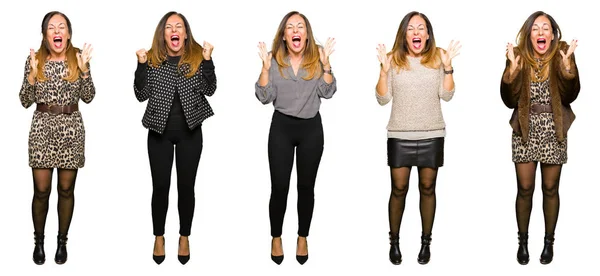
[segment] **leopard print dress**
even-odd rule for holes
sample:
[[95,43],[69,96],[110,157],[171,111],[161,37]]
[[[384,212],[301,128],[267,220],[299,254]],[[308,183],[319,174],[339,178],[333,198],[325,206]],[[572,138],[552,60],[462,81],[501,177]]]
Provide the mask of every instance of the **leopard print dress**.
[[[40,112],[36,110],[33,115],[29,137],[28,149],[29,153],[29,166],[33,168],[48,168],[77,169],[83,167],[85,162],[84,150],[85,140],[85,132],[81,114],[79,111],[68,114],[53,115],[45,112]],[[76,104],[80,99],[87,103],[91,102],[95,95],[95,90],[91,76],[85,79],[80,77],[73,83],[63,79],[67,74],[67,61],[46,61],[44,65],[44,72],[47,80],[42,82],[38,81],[32,86],[27,80],[30,70],[30,60],[26,59],[24,79],[19,96],[23,106],[27,108],[33,104],[66,105]]]
[[[517,163],[536,162],[551,164],[565,164],[567,161],[567,138],[562,143],[557,140],[556,132],[553,117],[553,113],[543,113],[539,114],[530,114],[529,121],[530,126],[529,131],[529,141],[525,144],[520,136],[516,135],[513,131],[512,138],[512,154],[513,162]],[[542,82],[531,82],[530,87],[531,104],[538,103],[536,104],[550,105],[550,96],[549,79]]]

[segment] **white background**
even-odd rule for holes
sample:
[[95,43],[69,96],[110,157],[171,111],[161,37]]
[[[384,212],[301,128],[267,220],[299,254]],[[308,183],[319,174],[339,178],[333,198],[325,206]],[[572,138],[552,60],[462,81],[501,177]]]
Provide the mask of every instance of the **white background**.
[[[136,273],[147,275],[237,275],[241,274],[296,275],[333,273],[343,275],[439,275],[446,272],[473,275],[563,275],[570,272],[597,274],[598,223],[597,136],[597,70],[598,22],[590,1],[496,1],[492,3],[465,1],[388,1],[374,0],[343,4],[331,1],[40,1],[12,1],[0,18],[3,29],[0,110],[3,125],[0,161],[0,275],[98,275]],[[509,118],[512,112],[503,105],[498,91],[504,65],[505,43],[513,42],[526,17],[540,9],[552,14],[564,32],[563,40],[580,39],[576,53],[582,88],[573,108],[578,117],[569,133],[569,163],[563,167],[560,192],[561,207],[556,236],[554,263],[543,267],[538,260],[543,244],[542,196],[538,176],[530,229],[531,264],[523,267],[516,262],[517,232],[514,210],[516,182],[511,153]],[[208,100],[217,114],[203,124],[204,146],[196,186],[196,211],[191,238],[191,261],[184,267],[177,260],[178,221],[174,172],[166,232],[166,261],[158,267],[152,260],[151,183],[146,143],[147,131],[140,123],[146,104],[137,102],[132,91],[137,49],[150,47],[156,23],[169,10],[181,11],[189,20],[196,40],[212,42],[218,84],[216,94]],[[421,232],[415,169],[401,230],[402,265],[393,267],[388,260],[388,222],[387,207],[390,190],[389,170],[386,164],[386,129],[391,107],[378,105],[373,92],[379,73],[375,47],[383,42],[391,49],[401,18],[413,9],[425,13],[432,22],[438,46],[446,48],[451,39],[459,39],[464,47],[454,61],[456,93],[452,101],[442,104],[447,127],[445,166],[439,170],[437,211],[433,234],[431,263],[423,267],[416,262]],[[325,133],[325,148],[316,185],[316,203],[309,241],[310,260],[302,267],[294,260],[297,225],[295,172],[293,173],[283,237],[285,260],[280,267],[271,262],[268,211],[270,184],[267,155],[267,139],[273,105],[264,106],[255,99],[253,87],[262,66],[255,47],[260,40],[270,45],[281,18],[290,10],[298,10],[308,16],[317,39],[323,43],[330,36],[338,40],[331,61],[339,89],[333,99],[323,101],[321,111]],[[27,142],[33,108],[23,110],[17,97],[23,78],[23,66],[30,48],[38,49],[41,40],[40,27],[43,15],[52,10],[62,11],[72,20],[74,45],[81,47],[85,41],[93,45],[92,73],[97,95],[90,105],[81,104],[86,130],[86,166],[80,170],[77,181],[75,212],[69,235],[69,261],[60,267],[53,262],[57,229],[56,194],[54,182],[46,228],[46,264],[38,267],[30,260],[34,244],[31,218],[32,178],[28,165]]]

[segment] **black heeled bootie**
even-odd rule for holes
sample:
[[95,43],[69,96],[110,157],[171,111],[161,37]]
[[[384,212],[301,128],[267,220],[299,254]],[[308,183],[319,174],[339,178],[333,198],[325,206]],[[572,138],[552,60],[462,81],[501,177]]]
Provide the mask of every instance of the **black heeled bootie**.
[[389,255],[389,259],[392,264],[397,265],[401,264],[402,260],[402,257],[399,246],[399,235],[391,232],[389,232],[390,246]]
[[34,232],[35,248],[34,246],[33,257],[34,264],[41,265],[45,263],[44,238],[46,237],[42,234],[39,234]]
[[528,232],[520,232],[518,233],[519,245],[517,253],[517,260],[519,264],[524,265],[528,264],[529,260],[530,260],[529,256],[528,245]]
[[418,263],[423,265],[428,263],[430,260],[430,256],[431,256],[430,252],[431,234],[427,234],[427,235],[423,234],[421,237],[421,248],[418,255]]
[[55,262],[58,264],[63,264],[67,261],[67,257],[68,257],[66,244],[68,239],[66,234],[61,234],[59,233],[57,237],[57,248],[55,256]]
[[554,237],[554,233],[550,234],[546,233],[544,239],[544,247],[540,257],[540,263],[543,264],[548,264],[552,262],[553,258],[553,249]]

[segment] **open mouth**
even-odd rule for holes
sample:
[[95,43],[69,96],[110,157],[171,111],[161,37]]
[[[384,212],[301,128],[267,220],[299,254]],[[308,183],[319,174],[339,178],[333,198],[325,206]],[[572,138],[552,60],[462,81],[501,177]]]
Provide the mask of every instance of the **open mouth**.
[[292,39],[292,44],[295,48],[299,48],[301,43],[301,37],[299,36],[293,36]]
[[178,47],[180,43],[180,37],[177,35],[172,35],[171,38],[171,45],[174,47]]
[[537,45],[538,49],[543,50],[546,48],[546,39],[544,38],[538,38],[537,41]]
[[61,48],[62,46],[63,38],[60,36],[55,36],[53,39],[53,43],[56,48]]
[[415,49],[420,49],[422,45],[421,38],[413,38],[412,40],[412,44]]

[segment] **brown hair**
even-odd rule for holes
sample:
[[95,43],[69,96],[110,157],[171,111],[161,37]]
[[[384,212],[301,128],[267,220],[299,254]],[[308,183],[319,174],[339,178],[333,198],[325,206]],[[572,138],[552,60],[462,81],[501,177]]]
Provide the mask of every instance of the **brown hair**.
[[296,11],[292,11],[284,16],[278,27],[272,46],[272,53],[279,66],[279,73],[283,76],[282,68],[291,66],[285,62],[285,58],[289,55],[286,43],[283,41],[287,20],[294,15],[299,15],[304,19],[307,31],[306,45],[304,49],[302,62],[300,66],[307,71],[307,75],[302,79],[309,80],[315,77],[320,77],[322,73],[322,66],[320,62],[319,46],[315,42],[311,26],[306,16]]
[[408,55],[409,51],[406,39],[407,32],[409,21],[415,16],[419,16],[425,20],[429,38],[425,43],[425,47],[422,52],[421,64],[429,68],[439,68],[441,61],[440,55],[437,49],[433,29],[429,19],[423,14],[417,11],[413,11],[404,16],[400,24],[392,50],[387,54],[392,56],[392,61],[393,65],[397,70],[404,69],[409,69],[409,64],[406,57]]
[[50,54],[50,46],[47,40],[47,32],[50,19],[55,15],[60,15],[65,19],[70,39],[66,43],[66,50],[67,75],[62,79],[72,82],[76,81],[79,77],[80,71],[77,62],[77,54],[80,50],[71,44],[72,34],[71,22],[65,14],[57,11],[51,11],[44,16],[41,27],[41,32],[43,36],[41,44],[36,54],[36,59],[38,60],[36,80],[41,81],[45,81],[46,77],[44,73],[44,64]]
[[172,11],[167,13],[162,17],[157,26],[155,31],[151,49],[148,52],[148,63],[155,68],[160,66],[166,59],[167,53],[167,46],[164,38],[166,23],[169,17],[176,15],[180,17],[184,23],[187,38],[184,42],[184,51],[178,65],[187,64],[190,66],[190,71],[185,76],[189,78],[195,74],[203,60],[203,54],[202,56],[203,49],[201,45],[194,40],[189,23],[185,17],[180,13]]
[[533,65],[537,64],[534,53],[534,47],[531,42],[531,31],[534,23],[537,18],[541,16],[544,16],[550,21],[554,38],[551,43],[549,50],[550,50],[545,58],[542,58],[542,63],[545,64],[549,62],[555,55],[558,52],[559,48],[558,46],[561,39],[561,33],[560,28],[552,16],[542,11],[537,11],[530,15],[524,23],[521,28],[517,36],[516,41],[517,47],[524,59],[528,64]]

